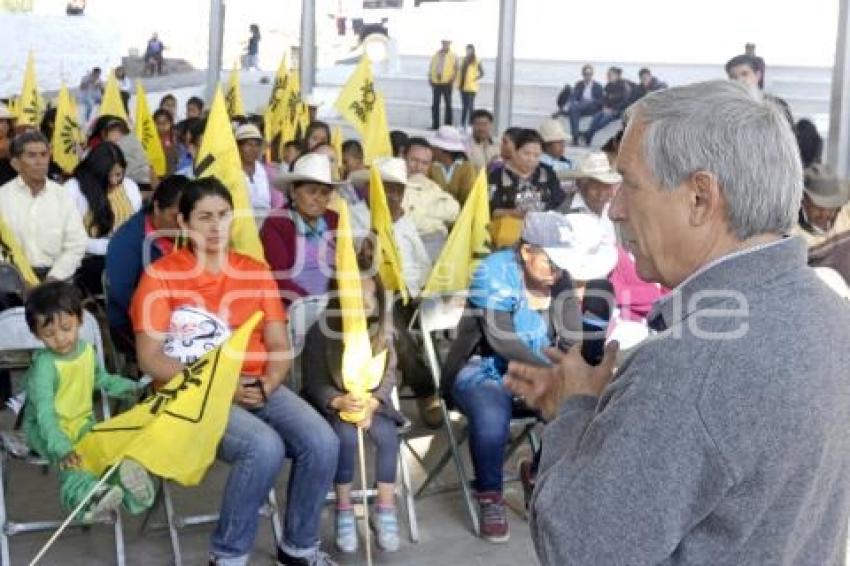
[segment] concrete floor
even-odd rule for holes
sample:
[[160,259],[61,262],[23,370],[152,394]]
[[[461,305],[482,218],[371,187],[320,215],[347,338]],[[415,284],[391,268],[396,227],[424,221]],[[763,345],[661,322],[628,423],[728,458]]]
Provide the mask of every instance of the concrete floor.
[[[387,554],[374,550],[374,564],[512,566],[537,563],[525,519],[516,511],[508,511],[511,529],[511,541],[503,545],[489,544],[473,536],[453,468],[449,465],[431,489],[432,494],[423,496],[416,504],[420,536],[419,544],[412,544],[407,537],[407,522],[402,518],[402,547],[397,553]],[[56,481],[54,474],[42,475],[36,468],[13,460],[9,467],[8,506],[11,517],[17,520],[62,518],[58,503]],[[88,530],[72,529],[64,534],[39,564],[54,566],[95,566],[115,564],[111,526],[94,526]],[[124,522],[127,565],[167,565],[173,563],[167,530],[150,527],[141,532],[141,518],[127,516]],[[193,488],[174,488],[175,508],[182,513],[208,513],[216,510],[227,473],[227,466],[216,463],[201,486]],[[184,565],[206,565],[209,538],[212,531],[212,524],[185,528],[180,537]],[[48,537],[48,533],[16,535],[11,541],[12,565],[27,564]],[[322,532],[323,547],[343,565],[366,564],[361,524],[361,550],[357,555],[342,556],[333,549],[332,508],[330,504],[325,511]],[[274,543],[269,520],[262,518],[250,565],[274,564]],[[429,464],[436,460],[445,445],[445,433],[416,430],[413,435],[425,434],[412,442]],[[522,499],[520,483],[513,482],[506,485],[506,497],[513,509],[521,509]],[[424,469],[408,454],[414,489],[424,478]],[[524,445],[517,455],[506,464],[506,473],[513,474],[517,459],[528,454]],[[8,430],[10,417],[8,410],[0,413],[0,427]],[[282,477],[278,484],[278,497],[285,498],[286,477]],[[415,415],[415,408],[406,401],[403,406],[409,416]],[[163,515],[161,510],[151,521],[158,522]]]

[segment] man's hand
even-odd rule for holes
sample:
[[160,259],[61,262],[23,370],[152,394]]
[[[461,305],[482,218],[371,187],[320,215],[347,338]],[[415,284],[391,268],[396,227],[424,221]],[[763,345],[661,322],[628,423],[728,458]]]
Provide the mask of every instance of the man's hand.
[[81,458],[76,452],[72,451],[60,460],[59,465],[60,469],[63,470],[80,467],[81,463]]
[[598,366],[591,366],[585,362],[581,355],[581,344],[574,345],[566,354],[557,349],[551,348],[546,350],[546,354],[555,365],[549,368],[539,367],[518,362],[510,362],[504,383],[511,392],[524,400],[529,407],[540,410],[546,421],[552,420],[557,414],[564,401],[570,397],[578,395],[588,395],[598,397],[612,378],[619,345],[615,342],[610,342],[606,347],[604,357]]

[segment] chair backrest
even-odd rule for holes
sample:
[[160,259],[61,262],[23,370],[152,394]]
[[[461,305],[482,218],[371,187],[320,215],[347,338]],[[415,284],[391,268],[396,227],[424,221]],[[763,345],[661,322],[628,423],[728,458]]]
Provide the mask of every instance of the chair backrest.
[[327,295],[318,295],[314,296],[302,297],[296,300],[289,306],[287,316],[287,325],[293,357],[297,357],[302,351],[306,335],[315,322],[317,321],[327,307],[329,299]]
[[[23,307],[16,307],[0,312],[0,349],[1,353],[16,352],[24,352],[31,353],[44,347],[43,343],[34,336],[27,325]],[[80,331],[80,338],[90,343],[94,346],[99,362],[104,365],[102,338],[98,324],[93,314],[83,310],[83,321]],[[4,363],[0,359],[0,364]],[[24,366],[28,365],[27,361]]]
[[456,295],[428,297],[421,299],[418,311],[418,318],[428,365],[435,388],[440,391],[441,375],[440,362],[432,336],[433,332],[455,329],[462,318],[466,302],[466,293]]

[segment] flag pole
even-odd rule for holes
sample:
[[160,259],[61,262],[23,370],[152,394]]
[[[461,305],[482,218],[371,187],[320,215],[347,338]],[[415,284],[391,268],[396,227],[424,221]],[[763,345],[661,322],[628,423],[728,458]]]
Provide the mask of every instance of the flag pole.
[[33,566],[38,563],[53,544],[81,510],[87,505],[95,493],[117,469],[121,462],[119,459],[100,479],[97,483],[86,496],[70,514],[46,543],[39,551],[37,555],[30,561],[29,566]]
[[364,436],[363,429],[357,425],[358,448],[360,468],[361,486],[363,500],[365,523],[366,521],[365,536],[365,543],[367,566],[372,566],[372,562],[370,538],[369,512],[368,507],[368,497],[366,473],[366,467],[364,443]]

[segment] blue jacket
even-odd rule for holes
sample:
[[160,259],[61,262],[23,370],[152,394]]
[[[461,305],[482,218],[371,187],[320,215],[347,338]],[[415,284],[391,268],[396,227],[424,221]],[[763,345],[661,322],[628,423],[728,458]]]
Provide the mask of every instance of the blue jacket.
[[[124,223],[114,234],[110,240],[105,258],[105,271],[108,283],[107,316],[111,327],[130,332],[131,324],[129,313],[131,300],[145,267],[143,250],[145,238],[145,222],[146,212],[143,208]],[[151,243],[150,262],[157,260],[163,255],[156,243]]]
[[[601,83],[593,80],[591,85],[592,93],[592,101],[601,105],[605,96],[604,88]],[[573,89],[572,98],[572,102],[578,102],[582,100],[585,86],[585,82],[582,80],[576,83]]]

